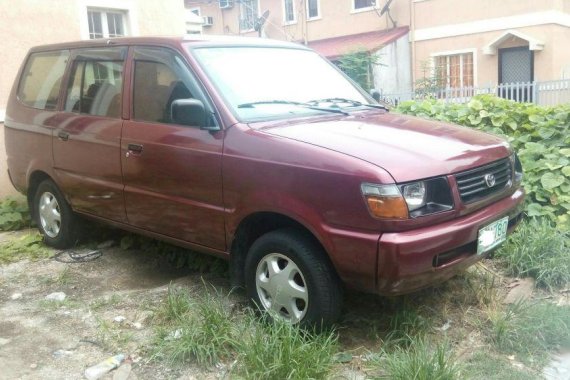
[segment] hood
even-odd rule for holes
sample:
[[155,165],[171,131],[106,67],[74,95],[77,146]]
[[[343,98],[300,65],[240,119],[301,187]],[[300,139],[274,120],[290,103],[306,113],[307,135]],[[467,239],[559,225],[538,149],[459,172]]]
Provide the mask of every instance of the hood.
[[376,165],[388,171],[398,183],[455,173],[509,156],[508,144],[501,138],[471,129],[437,121],[432,121],[396,114],[370,111],[335,120],[323,119],[312,121],[280,123],[262,127],[263,132],[278,136],[292,139],[329,149],[361,159]]

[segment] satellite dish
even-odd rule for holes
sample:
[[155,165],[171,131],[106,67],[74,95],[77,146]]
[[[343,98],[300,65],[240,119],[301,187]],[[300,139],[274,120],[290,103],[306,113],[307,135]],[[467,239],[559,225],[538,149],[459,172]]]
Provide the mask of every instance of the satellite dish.
[[388,0],[382,9],[380,13],[380,15],[384,15],[384,13],[389,12],[391,3],[394,0]]
[[385,4],[380,13],[380,16],[384,15],[386,13],[392,23],[394,28],[396,28],[397,24],[396,23],[392,17],[390,13],[390,6],[393,0],[387,0],[386,4]]
[[263,27],[266,21],[270,14],[270,12],[271,11],[267,10],[262,14],[262,16],[257,19],[254,25],[254,29],[258,32],[260,38],[262,35],[262,33]]

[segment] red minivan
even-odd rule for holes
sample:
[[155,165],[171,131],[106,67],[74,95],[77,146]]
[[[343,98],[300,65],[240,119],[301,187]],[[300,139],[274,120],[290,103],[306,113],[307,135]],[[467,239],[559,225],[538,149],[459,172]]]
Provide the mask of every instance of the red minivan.
[[302,325],[329,324],[338,319],[344,287],[390,296],[410,292],[447,279],[486,256],[501,243],[520,220],[523,197],[521,164],[508,143],[498,137],[458,126],[400,115],[387,110],[324,58],[302,45],[263,39],[194,37],[178,38],[130,38],[58,44],[31,49],[14,84],[6,114],[5,137],[10,177],[15,188],[26,195],[46,244],[62,249],[76,243],[76,218],[80,215],[229,260],[234,284],[245,285],[249,296],[261,309]]

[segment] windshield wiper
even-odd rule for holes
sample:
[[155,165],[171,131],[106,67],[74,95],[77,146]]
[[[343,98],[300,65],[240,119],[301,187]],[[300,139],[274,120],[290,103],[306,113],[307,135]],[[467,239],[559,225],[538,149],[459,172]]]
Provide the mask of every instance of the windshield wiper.
[[312,100],[306,103],[316,105],[323,103],[331,103],[338,106],[339,103],[347,103],[352,106],[359,107],[367,107],[389,111],[387,107],[380,104],[372,104],[364,103],[354,100],[343,98],[324,98],[326,99]]
[[293,101],[281,100],[269,100],[267,101],[259,101],[241,104],[236,107],[241,108],[255,108],[256,105],[269,104],[275,104],[292,105],[306,108],[321,111],[341,114],[345,115],[349,115],[348,113],[338,108],[333,108],[319,107],[318,104],[306,103]]

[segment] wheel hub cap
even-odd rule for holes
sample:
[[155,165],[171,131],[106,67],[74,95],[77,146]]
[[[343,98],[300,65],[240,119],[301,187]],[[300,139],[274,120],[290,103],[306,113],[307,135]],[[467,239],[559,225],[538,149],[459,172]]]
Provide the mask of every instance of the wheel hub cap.
[[274,312],[280,317],[295,323],[299,322],[305,315],[308,307],[308,291],[304,277],[299,268],[291,259],[283,255],[276,253],[272,253],[267,255],[259,262],[256,273],[256,288],[262,305],[266,310]]
[[40,221],[42,228],[47,235],[52,238],[56,237],[59,233],[61,226],[61,215],[59,205],[54,195],[48,192],[46,192],[41,195],[39,203],[39,213]]

